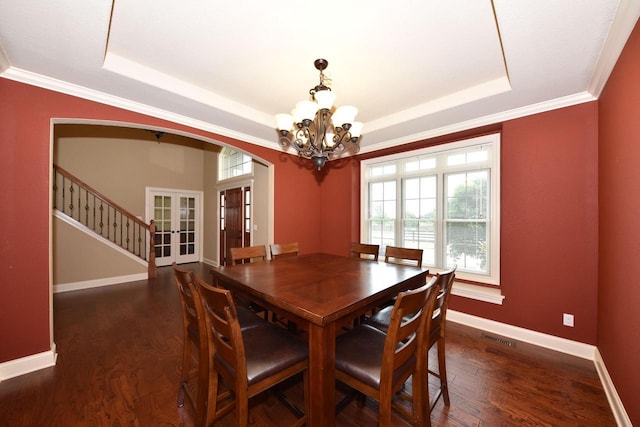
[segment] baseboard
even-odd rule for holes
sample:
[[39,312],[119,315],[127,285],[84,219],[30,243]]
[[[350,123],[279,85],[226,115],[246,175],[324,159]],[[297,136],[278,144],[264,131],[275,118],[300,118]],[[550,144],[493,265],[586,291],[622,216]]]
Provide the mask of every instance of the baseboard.
[[145,280],[149,277],[147,273],[139,273],[130,275],[113,277],[98,279],[54,285],[53,288],[53,293],[58,293],[78,290],[118,284],[136,281]]
[[206,264],[213,267],[219,267],[219,266],[218,262],[210,259],[205,258],[204,257],[202,261],[205,265]]
[[56,346],[53,342],[51,349],[52,350],[0,363],[0,382],[5,380],[52,366],[55,366],[57,358]]
[[612,410],[614,417],[618,426],[623,427],[632,427],[631,421],[619,396],[606,367],[604,362],[598,349],[595,350],[595,366]]
[[448,309],[447,314],[447,320],[483,330],[549,349],[572,355],[594,361],[596,347],[592,345],[582,343],[514,326]]

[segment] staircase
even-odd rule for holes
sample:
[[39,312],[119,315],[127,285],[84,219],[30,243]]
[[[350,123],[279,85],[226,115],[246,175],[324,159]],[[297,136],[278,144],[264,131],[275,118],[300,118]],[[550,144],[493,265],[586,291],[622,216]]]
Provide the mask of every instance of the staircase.
[[147,224],[64,169],[53,164],[53,208],[83,225],[96,234],[143,260],[148,263],[148,278],[156,278],[155,251],[154,245],[155,237],[155,227],[153,219]]

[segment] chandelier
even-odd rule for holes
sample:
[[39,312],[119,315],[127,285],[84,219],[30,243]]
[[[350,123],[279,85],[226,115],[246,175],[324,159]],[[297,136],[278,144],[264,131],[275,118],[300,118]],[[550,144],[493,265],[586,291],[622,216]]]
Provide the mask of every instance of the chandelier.
[[324,59],[317,59],[313,62],[320,75],[319,84],[309,90],[311,100],[301,101],[297,103],[291,114],[276,114],[276,121],[280,136],[279,141],[282,148],[293,147],[298,151],[298,155],[312,160],[318,171],[322,169],[327,160],[336,158],[346,152],[354,154],[359,151],[359,140],[363,124],[355,121],[358,109],[350,105],[334,108],[335,95],[328,86],[331,82],[329,78],[325,76],[323,72],[328,66],[328,61]]

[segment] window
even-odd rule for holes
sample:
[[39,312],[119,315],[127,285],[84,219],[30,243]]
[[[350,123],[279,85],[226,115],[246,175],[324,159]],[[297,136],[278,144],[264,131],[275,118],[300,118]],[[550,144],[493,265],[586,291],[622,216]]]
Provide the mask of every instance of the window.
[[484,283],[499,284],[500,176],[500,142],[499,133],[399,154],[362,161],[362,231],[363,241],[380,245],[382,256],[387,245],[399,246],[423,249],[423,266],[433,271],[445,270],[457,264],[457,278]]
[[252,158],[244,153],[228,148],[223,148],[219,156],[219,176],[218,178],[220,181],[244,175],[252,174]]

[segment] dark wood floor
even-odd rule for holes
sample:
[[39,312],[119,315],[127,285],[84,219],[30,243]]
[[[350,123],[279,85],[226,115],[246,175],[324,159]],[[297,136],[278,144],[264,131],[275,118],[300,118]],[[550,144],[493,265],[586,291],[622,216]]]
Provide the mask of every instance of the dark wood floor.
[[[4,381],[0,385],[0,426],[192,426],[190,411],[176,407],[182,339],[180,306],[170,267],[159,268],[159,279],[54,295],[54,332],[59,356],[56,366]],[[451,323],[448,327],[447,357],[451,399],[451,407],[444,407],[440,399],[431,417],[434,426],[615,426],[615,421],[592,362],[518,342],[512,347],[501,341],[488,338],[481,331]],[[285,426],[295,418],[274,395],[268,394],[252,401],[250,420],[256,426]],[[362,408],[354,401],[337,416],[337,426],[376,426],[377,406],[370,401]],[[209,280],[208,267],[198,264],[186,265]],[[300,396],[298,385],[294,383],[288,391],[296,399]],[[394,425],[405,426],[410,424],[394,414]],[[230,414],[219,425],[234,425]]]

